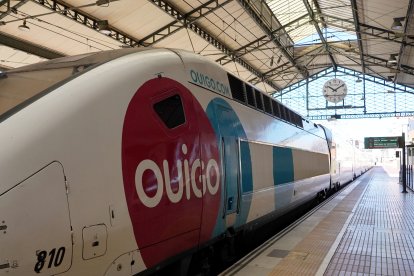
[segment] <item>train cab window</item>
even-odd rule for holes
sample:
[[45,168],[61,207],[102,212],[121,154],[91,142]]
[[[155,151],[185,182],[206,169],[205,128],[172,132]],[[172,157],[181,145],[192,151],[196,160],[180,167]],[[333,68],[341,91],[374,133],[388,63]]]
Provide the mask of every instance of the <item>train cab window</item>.
[[185,123],[185,115],[182,103],[180,96],[176,94],[154,104],[153,107],[155,111],[160,118],[169,129],[175,128]]

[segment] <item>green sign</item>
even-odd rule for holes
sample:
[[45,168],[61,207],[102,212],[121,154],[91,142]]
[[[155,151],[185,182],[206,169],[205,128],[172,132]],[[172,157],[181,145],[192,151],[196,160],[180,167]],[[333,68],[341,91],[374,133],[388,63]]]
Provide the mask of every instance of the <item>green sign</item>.
[[401,136],[397,136],[395,137],[365,137],[364,139],[364,143],[365,149],[376,149],[395,148],[401,148],[402,146],[402,138]]

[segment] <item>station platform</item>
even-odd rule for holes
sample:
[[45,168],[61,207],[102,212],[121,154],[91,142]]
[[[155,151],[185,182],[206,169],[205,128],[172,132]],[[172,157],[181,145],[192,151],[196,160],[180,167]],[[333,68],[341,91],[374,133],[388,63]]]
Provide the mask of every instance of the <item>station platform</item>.
[[325,201],[322,206],[314,209],[300,221],[267,241],[224,272],[220,275],[302,275],[414,275],[414,192],[402,193],[402,187],[399,183],[398,172],[396,166],[377,166],[372,169],[348,185],[332,198]]

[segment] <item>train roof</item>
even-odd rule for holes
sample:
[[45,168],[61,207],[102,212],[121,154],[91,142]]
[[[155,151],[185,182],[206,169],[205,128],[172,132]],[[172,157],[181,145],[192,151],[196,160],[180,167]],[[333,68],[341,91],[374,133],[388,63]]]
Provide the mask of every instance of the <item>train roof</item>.
[[5,74],[11,73],[27,71],[31,71],[43,69],[50,69],[59,68],[63,65],[66,67],[72,67],[80,65],[92,65],[104,63],[117,58],[133,53],[157,50],[164,50],[166,49],[148,48],[130,48],[126,49],[120,49],[105,51],[88,53],[86,54],[70,56],[59,58],[54,59],[30,65],[29,65],[6,71]]
[[[178,55],[184,64],[192,65],[199,64],[200,59],[209,67],[219,68],[219,66],[205,58],[184,50],[161,48],[154,48],[146,47],[144,48],[133,48],[96,52],[73,56],[64,57],[22,67],[4,72],[0,77],[0,79],[8,78],[8,76],[19,75],[19,73],[28,73],[37,71],[58,70],[62,69],[66,72],[59,72],[57,77],[47,78],[34,83],[28,84],[27,87],[32,87],[33,95],[54,84],[50,79],[54,79],[55,83],[69,77],[74,74],[124,56],[131,54],[143,52],[157,52],[162,53],[169,52]],[[206,72],[217,74],[217,79],[221,79],[225,92],[223,95],[245,105],[281,119],[299,127],[303,128],[303,118],[298,114],[285,106],[259,89],[239,79],[235,76],[228,72],[224,75],[214,69],[210,68]],[[8,117],[6,113],[22,102],[23,99],[6,107],[0,108],[0,116],[4,118]],[[12,77],[9,82],[1,82],[0,86],[6,90],[11,87],[10,81],[14,80]],[[210,84],[212,79],[210,75],[204,75],[200,72],[204,80],[208,79]],[[199,83],[200,77],[192,79]],[[31,74],[27,79],[34,80]],[[223,84],[228,81],[229,87]],[[222,72],[226,72],[224,68],[220,68]],[[198,72],[191,72],[197,75]],[[222,78],[225,76],[226,81]],[[206,88],[205,85],[200,85]],[[216,92],[215,90],[207,89]],[[16,84],[16,77],[14,82]]]

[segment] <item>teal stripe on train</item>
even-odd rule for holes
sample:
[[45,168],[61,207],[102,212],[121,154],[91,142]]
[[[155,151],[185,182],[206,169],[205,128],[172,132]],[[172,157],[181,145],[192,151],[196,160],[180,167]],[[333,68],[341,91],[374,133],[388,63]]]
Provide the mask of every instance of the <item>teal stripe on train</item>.
[[293,149],[280,147],[275,146],[273,149],[273,171],[274,185],[278,185],[294,181],[294,168],[292,150]]
[[[247,140],[247,135],[238,116],[229,103],[223,99],[219,98],[215,98],[207,105],[206,112],[211,123],[216,135],[217,142],[220,152],[225,153],[224,159],[229,167],[225,170],[227,183],[223,183],[221,192],[224,197],[226,195],[225,188],[230,183],[237,183],[237,178],[230,172],[235,172],[239,169],[237,149],[236,147],[238,139]],[[242,183],[241,182],[242,189],[241,193],[251,192],[253,189],[252,170],[250,150],[247,144],[241,143],[241,149]],[[212,237],[216,236],[222,233],[226,230],[226,224],[223,216],[224,210],[223,208],[224,200],[226,200],[225,204],[228,204],[227,200],[223,198],[219,213],[218,212],[216,223]],[[235,227],[245,224],[250,208],[251,200],[240,202],[240,212],[237,216]],[[222,141],[226,141],[226,148],[223,152]],[[237,197],[237,191],[231,189],[227,192],[233,192]],[[236,207],[238,205],[233,204],[232,207]]]

